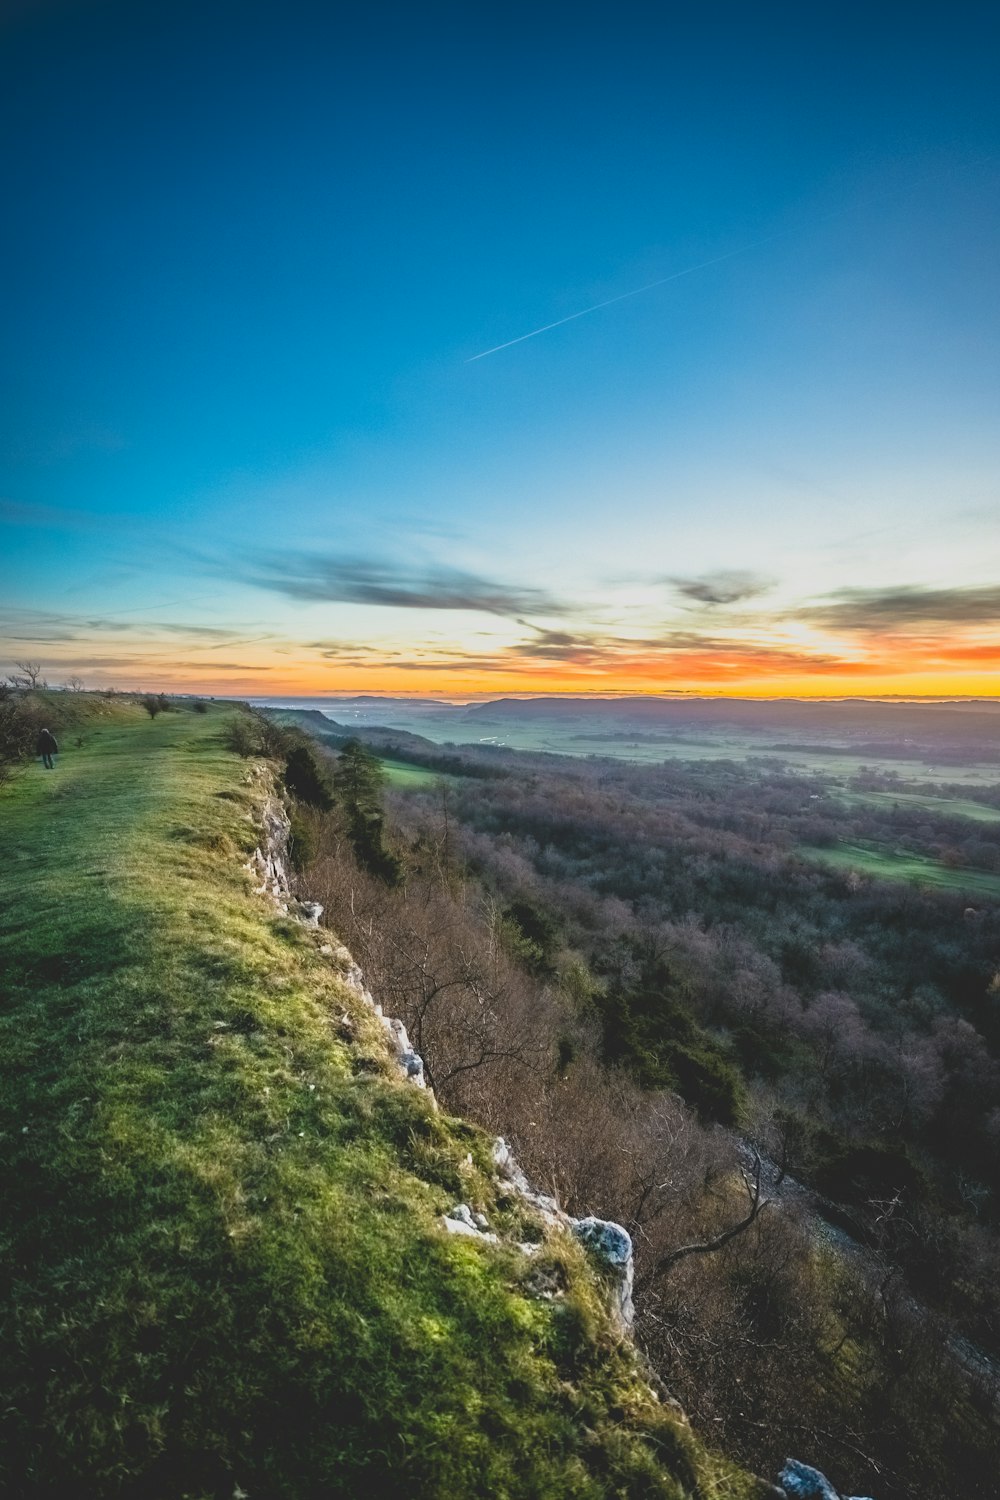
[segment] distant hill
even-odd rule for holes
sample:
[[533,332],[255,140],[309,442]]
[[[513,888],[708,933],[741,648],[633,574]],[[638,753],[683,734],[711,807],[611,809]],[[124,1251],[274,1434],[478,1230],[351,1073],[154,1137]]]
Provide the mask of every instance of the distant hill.
[[657,698],[637,696],[612,699],[551,697],[527,699],[506,698],[468,706],[463,716],[470,723],[502,723],[506,720],[565,722],[613,723],[669,730],[695,726],[786,732],[805,737],[817,731],[876,739],[911,738],[921,742],[980,742],[995,746],[1000,728],[1000,704],[989,702],[895,702],[844,700],[789,700]]

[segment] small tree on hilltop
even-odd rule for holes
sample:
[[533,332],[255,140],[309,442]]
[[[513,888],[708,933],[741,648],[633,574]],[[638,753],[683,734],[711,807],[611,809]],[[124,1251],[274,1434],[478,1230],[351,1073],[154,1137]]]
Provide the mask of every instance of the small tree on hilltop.
[[150,694],[146,694],[140,701],[142,706],[149,715],[152,720],[163,710],[163,705],[159,696]]
[[19,670],[13,679],[16,686],[32,691],[47,685],[41,676],[42,668],[41,663],[29,661],[19,661],[15,664]]

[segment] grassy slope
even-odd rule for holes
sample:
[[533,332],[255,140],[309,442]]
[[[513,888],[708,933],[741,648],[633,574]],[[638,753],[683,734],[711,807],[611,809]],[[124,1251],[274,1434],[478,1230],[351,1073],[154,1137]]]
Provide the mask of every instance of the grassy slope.
[[441,782],[453,781],[454,778],[420,767],[391,759],[381,758],[381,764],[385,773],[388,785],[399,790],[426,790]]
[[844,843],[827,848],[801,845],[797,852],[803,857],[841,870],[854,870],[861,874],[883,879],[911,881],[944,889],[1000,899],[1000,875],[991,872],[965,868],[951,869],[929,858],[903,851],[880,849],[868,845]]
[[[2,1131],[0,1487],[13,1494],[168,1497],[357,1495],[482,1496],[754,1496],[758,1484],[706,1456],[681,1423],[653,1400],[607,1323],[592,1271],[569,1242],[541,1252],[569,1289],[554,1303],[531,1297],[522,1283],[539,1261],[445,1236],[436,1215],[460,1197],[480,1204],[502,1230],[529,1234],[515,1203],[496,1203],[485,1140],[467,1126],[435,1116],[422,1093],[389,1077],[375,1025],[345,990],[312,935],[254,896],[240,864],[256,836],[247,815],[261,796],[219,737],[230,708],[149,719],[125,704],[85,723],[52,774],[33,764],[0,791]],[[356,1015],[356,1041],[339,1041],[335,1022],[346,1009]]]

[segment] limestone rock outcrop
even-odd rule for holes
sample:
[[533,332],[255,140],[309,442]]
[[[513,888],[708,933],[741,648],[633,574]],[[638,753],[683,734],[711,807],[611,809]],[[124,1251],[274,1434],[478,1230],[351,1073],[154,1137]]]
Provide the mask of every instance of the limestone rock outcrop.
[[258,894],[268,894],[280,905],[290,896],[290,884],[286,856],[290,827],[290,821],[281,802],[268,794],[260,809],[260,841],[253,851],[246,867],[253,878],[261,883],[255,887]]
[[475,1213],[466,1203],[459,1203],[443,1217],[443,1225],[450,1233],[468,1236],[492,1243],[498,1243],[498,1235],[489,1231],[489,1225],[484,1215]]
[[594,1217],[571,1220],[572,1233],[598,1256],[614,1277],[616,1302],[620,1319],[626,1327],[631,1327],[634,1321],[634,1307],[632,1297],[634,1278],[634,1257],[631,1237],[621,1225]]
[[592,1217],[574,1218],[563,1211],[555,1199],[534,1189],[515,1159],[507,1142],[499,1137],[494,1144],[493,1157],[499,1175],[509,1183],[525,1201],[535,1208],[550,1227],[558,1227],[570,1233],[594,1253],[609,1273],[614,1287],[613,1308],[622,1331],[630,1330],[634,1321],[634,1307],[632,1297],[634,1274],[634,1258],[631,1237],[620,1224]]
[[779,1483],[782,1493],[790,1500],[870,1500],[870,1497],[854,1497],[842,1496],[821,1472],[805,1464],[793,1459],[787,1459],[779,1477]]

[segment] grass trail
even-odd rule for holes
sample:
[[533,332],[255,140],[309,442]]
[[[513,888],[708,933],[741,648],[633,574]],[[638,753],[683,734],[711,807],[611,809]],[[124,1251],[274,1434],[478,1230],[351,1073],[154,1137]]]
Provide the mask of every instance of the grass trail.
[[223,742],[229,708],[146,717],[134,705],[94,706],[68,733],[55,772],[32,764],[0,790],[0,1136],[0,1369],[0,1491],[25,1496],[231,1497],[397,1495],[452,1497],[755,1496],[757,1482],[708,1456],[639,1380],[631,1353],[614,1340],[592,1270],[568,1241],[540,1252],[568,1287],[555,1304],[528,1295],[526,1257],[445,1236],[437,1216],[458,1199],[474,1202],[508,1235],[533,1233],[516,1203],[497,1202],[484,1137],[433,1112],[425,1095],[393,1078],[377,1027],[318,951],[320,940],[255,896],[243,868],[261,792]]

